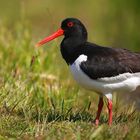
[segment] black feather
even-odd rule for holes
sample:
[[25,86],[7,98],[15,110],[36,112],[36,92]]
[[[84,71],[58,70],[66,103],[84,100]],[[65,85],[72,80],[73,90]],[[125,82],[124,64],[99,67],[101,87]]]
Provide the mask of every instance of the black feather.
[[[140,72],[140,54],[131,52],[131,51],[124,49],[103,47],[92,43],[87,42],[87,32],[85,27],[78,19],[72,18],[68,18],[63,21],[61,27],[64,31],[65,36],[61,44],[61,53],[64,59],[68,65],[69,65],[73,64],[76,59],[82,54],[83,54],[87,56],[87,61],[81,63],[80,67],[84,73],[86,73],[90,78],[95,79],[103,77],[110,77],[129,72],[129,73],[133,73]],[[68,28],[67,23],[72,21],[73,25],[74,26]]]
[[133,53],[128,50],[124,49],[116,48],[112,48],[102,47],[95,44],[87,43],[86,43],[83,50],[83,54],[87,55],[88,58],[86,62],[82,62],[80,66],[80,67],[84,73],[85,72],[90,78],[95,79],[105,77],[110,77],[115,76],[120,74],[129,72],[130,73],[140,72],[140,54],[136,53]]

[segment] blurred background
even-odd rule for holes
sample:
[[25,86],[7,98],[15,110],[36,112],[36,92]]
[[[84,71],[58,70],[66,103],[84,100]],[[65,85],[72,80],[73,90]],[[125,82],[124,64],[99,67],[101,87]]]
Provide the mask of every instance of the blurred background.
[[[57,79],[61,81],[61,84],[66,84],[67,83],[73,87],[73,82],[64,61],[62,61],[61,55],[58,47],[62,39],[61,37],[49,43],[44,47],[37,51],[34,47],[35,43],[36,43],[41,39],[57,30],[60,26],[62,20],[68,17],[75,17],[80,19],[84,23],[87,28],[88,32],[89,41],[105,46],[117,47],[129,49],[133,51],[140,51],[140,0],[16,0],[12,1],[8,0],[0,0],[0,62],[0,77],[1,75],[0,81],[3,81],[7,78],[11,77],[11,74],[17,78],[21,77],[20,81],[24,81],[28,75],[32,75],[36,83],[42,82],[42,87],[45,93],[47,92],[43,84],[44,84],[42,78],[53,79]],[[32,68],[30,71],[30,67],[35,60],[35,63]],[[138,96],[132,96],[136,99]],[[51,65],[55,63],[55,67]],[[52,83],[53,86],[56,83]],[[132,97],[128,97],[129,99]]]
[[0,0],[0,22],[5,24],[12,30],[13,26],[15,26],[15,23],[22,22],[29,25],[32,32],[32,36],[37,38],[41,38],[45,35],[47,35],[52,32],[59,28],[61,22],[64,18],[69,17],[75,17],[81,19],[86,26],[88,30],[89,38],[90,41],[106,46],[121,47],[126,48],[137,51],[140,50],[140,33],[139,29],[140,23],[140,7],[139,9],[140,1],[138,0],[97,0],[56,0],[16,0],[12,1],[4,0]]
[[[135,110],[135,105],[134,100],[140,108],[140,88],[134,94],[122,94],[119,96],[115,94],[113,97],[113,112],[114,114],[113,127],[109,129],[107,125],[102,125],[96,129],[89,122],[94,119],[98,103],[98,95],[90,92],[79,87],[77,83],[75,83],[69,71],[68,67],[62,59],[59,49],[60,49],[59,45],[63,37],[58,38],[37,49],[34,47],[37,42],[57,30],[60,26],[62,20],[68,17],[75,17],[81,20],[87,28],[89,41],[104,46],[124,48],[140,52],[140,0],[0,0],[0,139],[6,139],[9,137],[15,137],[15,139],[31,139],[41,139],[39,136],[43,136],[42,139],[46,138],[51,139],[95,139],[98,134],[99,139],[140,139],[135,137],[135,135],[139,136],[139,125],[136,125],[140,122],[139,112]],[[103,109],[103,114],[101,117],[102,123],[106,122],[108,117],[108,111],[105,105],[105,109]]]

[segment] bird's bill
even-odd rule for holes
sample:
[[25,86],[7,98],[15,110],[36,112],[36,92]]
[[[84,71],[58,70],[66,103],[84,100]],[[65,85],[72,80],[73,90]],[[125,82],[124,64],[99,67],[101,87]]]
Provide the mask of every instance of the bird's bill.
[[36,44],[37,47],[39,47],[44,44],[58,37],[63,35],[64,34],[64,30],[60,28],[60,30],[59,28],[56,32],[49,36],[45,38]]

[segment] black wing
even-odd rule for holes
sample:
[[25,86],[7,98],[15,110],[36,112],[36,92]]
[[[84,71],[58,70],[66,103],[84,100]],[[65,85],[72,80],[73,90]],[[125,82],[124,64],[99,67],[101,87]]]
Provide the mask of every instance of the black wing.
[[84,54],[88,56],[88,60],[86,62],[82,62],[80,66],[80,67],[84,73],[85,72],[90,78],[95,79],[99,78],[116,76],[116,75],[128,72],[131,73],[133,73],[140,72],[140,54],[131,52],[129,50],[123,49],[111,48],[96,46],[98,45],[94,44],[87,43],[87,45],[85,45]]

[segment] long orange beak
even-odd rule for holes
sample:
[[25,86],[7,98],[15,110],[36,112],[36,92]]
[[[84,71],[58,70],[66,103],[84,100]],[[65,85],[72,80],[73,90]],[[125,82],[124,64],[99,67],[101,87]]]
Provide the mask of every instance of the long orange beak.
[[56,32],[49,36],[45,38],[36,44],[37,47],[39,47],[44,44],[58,37],[63,35],[64,34],[64,30],[60,28],[60,29],[56,31]]

